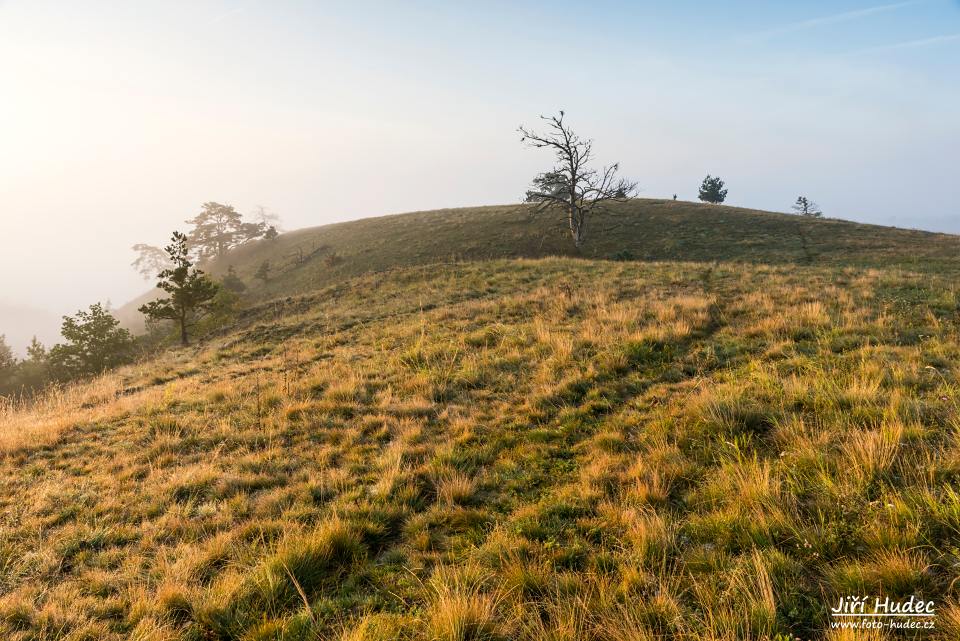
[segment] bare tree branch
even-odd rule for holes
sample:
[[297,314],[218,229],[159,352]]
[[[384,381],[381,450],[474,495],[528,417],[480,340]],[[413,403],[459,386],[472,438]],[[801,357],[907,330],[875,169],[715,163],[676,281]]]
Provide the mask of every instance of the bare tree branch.
[[533,148],[553,150],[557,164],[553,170],[537,175],[532,182],[532,188],[525,193],[525,201],[536,204],[531,217],[549,208],[557,208],[566,212],[568,226],[576,247],[580,249],[585,240],[588,220],[601,210],[603,203],[614,201],[625,201],[635,194],[637,183],[616,177],[620,166],[616,163],[598,171],[587,167],[593,157],[592,140],[583,140],[564,123],[564,112],[560,111],[559,116],[539,117],[546,123],[547,133],[542,134],[522,126],[518,128],[523,142]]

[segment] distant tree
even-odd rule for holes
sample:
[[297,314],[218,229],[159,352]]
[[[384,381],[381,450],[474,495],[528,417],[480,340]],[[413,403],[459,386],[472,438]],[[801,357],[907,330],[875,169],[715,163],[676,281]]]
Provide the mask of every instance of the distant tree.
[[43,345],[38,340],[36,336],[33,336],[30,344],[26,349],[28,361],[42,362],[46,360],[47,355],[47,351]]
[[36,336],[33,336],[26,350],[27,354],[27,358],[19,363],[19,375],[20,381],[23,387],[29,389],[38,389],[48,382],[49,378],[48,367],[48,350],[38,340]]
[[636,193],[636,183],[617,177],[619,167],[616,163],[599,171],[588,166],[592,158],[592,140],[580,139],[564,121],[564,112],[560,111],[559,116],[541,117],[547,127],[547,133],[541,134],[521,126],[519,130],[522,136],[521,141],[534,148],[546,148],[554,152],[557,164],[552,170],[539,174],[533,179],[531,189],[526,192],[525,202],[537,204],[536,213],[553,207],[565,212],[568,226],[576,248],[580,250],[586,238],[588,222],[603,210],[602,204],[608,201],[621,201],[629,198]]
[[814,218],[818,218],[822,217],[822,212],[816,203],[804,196],[799,196],[792,208],[796,212],[800,215]]
[[247,288],[245,284],[238,276],[233,266],[232,265],[228,267],[227,272],[223,278],[221,284],[223,289],[237,295],[241,294],[246,291]]
[[271,266],[269,261],[265,259],[259,266],[255,274],[255,278],[262,281],[263,284],[265,284],[269,281],[270,277]]
[[266,229],[274,228],[275,232],[280,229],[280,216],[266,207],[261,205],[257,205],[252,212],[252,217],[255,223],[260,223]]
[[13,387],[13,382],[17,367],[17,362],[10,347],[7,343],[4,335],[0,334],[0,395],[4,394]]
[[138,255],[131,265],[147,280],[156,277],[158,273],[171,266],[169,258],[163,250],[157,247],[147,244],[139,243],[131,247]]
[[238,245],[263,235],[265,228],[259,223],[244,223],[241,215],[232,206],[213,202],[206,202],[198,215],[186,222],[194,226],[189,235],[189,241],[200,260],[222,257],[226,252]]
[[5,369],[12,368],[16,365],[16,360],[10,347],[6,341],[5,335],[0,334],[0,371]]
[[[27,350],[27,358],[19,361],[6,369],[6,376],[2,373],[3,368],[0,368],[0,395],[15,393],[28,393],[40,389],[49,382],[49,376],[47,364],[47,352],[34,336]],[[0,346],[0,352],[4,351]]]
[[27,350],[27,358],[19,361],[15,359],[11,351],[5,350],[6,343],[4,337],[0,335],[0,381],[0,395],[31,393],[44,387],[50,380],[47,364],[47,352],[34,336]]
[[672,200],[673,199],[675,202],[678,198],[677,194],[673,194]]
[[[276,228],[271,222],[279,221],[279,216],[262,207],[258,207],[254,212],[252,221],[244,221],[234,207],[214,202],[203,203],[200,214],[185,222],[193,226],[188,234],[193,260],[202,261],[221,257],[229,250],[244,243],[261,238],[275,239],[279,234]],[[137,258],[131,265],[147,279],[155,277],[162,271],[174,267],[166,253],[162,248],[139,242],[131,248],[137,253]]]
[[704,202],[719,204],[725,201],[728,190],[724,188],[724,181],[717,177],[713,177],[708,174],[702,183],[699,189],[699,199]]
[[262,223],[256,222],[243,222],[237,232],[237,245],[252,241],[257,239],[262,238],[266,235],[267,229]]
[[[119,326],[119,321],[108,312],[99,302],[90,306],[88,311],[81,310],[74,316],[64,316],[61,328],[61,333],[66,342],[53,346],[46,356],[46,360],[56,379],[69,380],[98,374],[131,360],[133,341],[129,332]],[[35,356],[42,348],[35,340],[31,347]]]
[[174,266],[159,273],[159,281],[156,286],[169,294],[169,298],[154,300],[140,307],[139,311],[152,320],[173,320],[179,327],[181,345],[189,345],[189,330],[209,309],[212,300],[216,295],[219,289],[218,285],[210,280],[202,271],[193,267],[189,254],[186,235],[174,231],[171,244],[164,248]]

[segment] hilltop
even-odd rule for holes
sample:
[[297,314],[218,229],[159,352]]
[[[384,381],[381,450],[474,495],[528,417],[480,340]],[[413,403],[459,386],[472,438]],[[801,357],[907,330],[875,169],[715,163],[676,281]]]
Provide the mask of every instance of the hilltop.
[[[262,260],[279,261],[298,247],[319,251],[250,294],[246,311],[218,336],[45,397],[36,407],[0,407],[0,636],[11,639],[290,640],[677,639],[692,641],[883,638],[829,634],[828,607],[841,595],[923,596],[937,603],[935,640],[960,638],[960,369],[960,298],[954,285],[956,237],[658,200],[628,203],[623,227],[595,237],[583,256],[537,256],[567,252],[564,236],[541,236],[513,206],[409,214],[303,230],[246,246],[227,258],[245,280]],[[801,227],[811,241],[807,252],[794,241]],[[458,256],[443,255],[457,238]]]
[[[916,267],[954,269],[960,249],[960,239],[952,235],[863,224],[831,219],[812,220],[789,214],[670,200],[634,199],[626,203],[613,203],[611,212],[592,231],[583,253],[574,250],[561,215],[545,214],[532,221],[530,207],[522,205],[491,206],[428,211],[369,218],[288,232],[271,242],[261,241],[242,246],[206,269],[219,276],[231,265],[251,290],[248,298],[255,301],[301,294],[366,273],[419,265],[505,258],[534,258],[557,256],[622,260],[820,264],[912,268]],[[128,326],[140,326],[136,307],[154,294],[149,292],[116,313]],[[254,275],[264,260],[272,265],[272,280],[264,285]]]

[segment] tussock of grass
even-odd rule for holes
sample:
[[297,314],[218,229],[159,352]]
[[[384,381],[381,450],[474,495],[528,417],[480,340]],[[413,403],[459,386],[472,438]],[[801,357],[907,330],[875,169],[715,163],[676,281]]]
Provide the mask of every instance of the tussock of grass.
[[441,567],[436,570],[430,580],[430,586],[433,591],[427,628],[428,637],[439,641],[493,641],[505,638],[504,629],[497,614],[497,596],[486,591],[484,584],[488,579],[477,568],[467,566],[453,570]]
[[303,593],[307,598],[337,574],[363,555],[364,547],[355,528],[338,520],[326,522],[319,530],[300,535],[292,535],[281,541],[276,552],[265,560],[252,577],[250,586],[268,607],[282,607],[288,605]]
[[403,638],[401,625],[397,618],[386,615],[367,615],[350,627],[343,629],[338,641],[393,641]]
[[880,593],[900,597],[906,597],[926,587],[926,564],[923,558],[915,553],[897,550],[879,551],[871,557],[855,563],[847,563],[833,570],[830,577],[830,582],[836,594]]
[[442,473],[436,481],[436,489],[438,500],[448,505],[466,504],[470,502],[476,492],[477,484],[474,479],[464,474],[457,472]]

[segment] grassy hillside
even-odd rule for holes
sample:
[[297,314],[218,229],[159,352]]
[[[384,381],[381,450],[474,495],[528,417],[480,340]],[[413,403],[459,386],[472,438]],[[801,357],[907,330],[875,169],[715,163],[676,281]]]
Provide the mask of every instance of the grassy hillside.
[[[503,258],[577,255],[561,217],[553,213],[531,221],[529,207],[513,205],[420,212],[360,220],[289,232],[273,242],[262,241],[237,249],[210,270],[221,275],[230,264],[252,289],[250,299],[257,300],[300,294],[359,275],[407,266]],[[639,199],[618,205],[593,228],[581,257],[608,259],[715,261],[851,265],[955,268],[960,242],[956,236],[831,220],[811,220],[791,215],[685,202]],[[128,325],[137,326],[139,300],[119,310],[118,315]],[[253,275],[264,260],[273,265],[273,280],[264,286]]]
[[[12,639],[579,639],[604,640],[882,639],[884,635],[827,634],[827,609],[839,595],[921,595],[937,602],[935,639],[960,639],[960,415],[958,293],[943,268],[954,239],[826,221],[818,238],[832,249],[820,264],[651,263],[561,258],[497,260],[404,268],[346,279],[367,250],[371,269],[393,254],[431,262],[433,235],[408,232],[437,218],[486,221],[493,247],[465,234],[464,255],[489,257],[507,249],[510,236],[533,237],[520,222],[496,228],[488,220],[517,210],[495,208],[394,217],[286,235],[284,248],[316,236],[344,256],[340,283],[254,308],[226,336],[52,396],[34,408],[7,408],[0,413],[0,637]],[[662,220],[637,219],[661,236],[633,236],[631,251],[658,259],[672,241],[694,260],[721,258],[774,257],[794,219],[728,209],[700,209],[713,222],[673,228],[694,215],[680,205],[637,202]],[[293,291],[334,276],[309,263],[271,291]],[[897,237],[897,260],[931,256],[914,270],[872,268]],[[233,258],[244,271],[270,249],[256,246]],[[737,232],[733,223],[716,232],[719,216],[751,220]],[[598,244],[596,252],[620,251],[623,243]],[[442,234],[466,233],[451,222]]]

